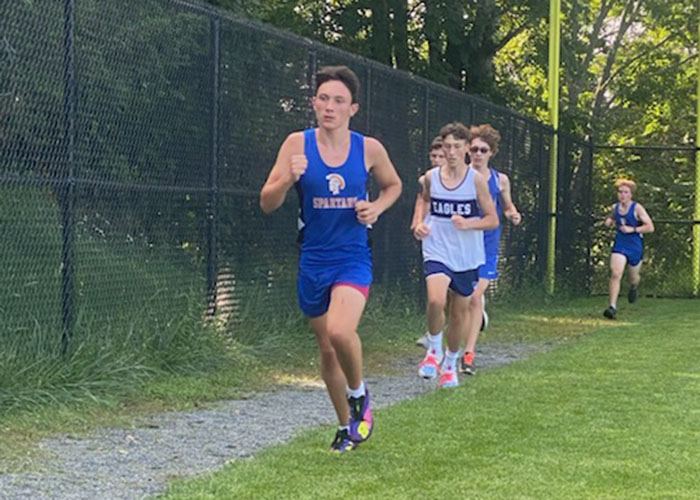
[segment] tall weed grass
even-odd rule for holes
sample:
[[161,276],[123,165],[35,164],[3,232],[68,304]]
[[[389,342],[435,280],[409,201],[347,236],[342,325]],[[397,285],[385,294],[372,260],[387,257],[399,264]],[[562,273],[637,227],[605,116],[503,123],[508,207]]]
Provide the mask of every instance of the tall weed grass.
[[239,345],[219,332],[215,327],[204,320],[197,300],[189,299],[191,307],[165,320],[160,311],[145,304],[140,314],[127,319],[110,319],[91,314],[79,314],[66,353],[61,349],[61,333],[38,324],[32,329],[19,332],[4,332],[0,338],[0,417],[15,411],[32,411],[51,404],[74,405],[89,401],[104,405],[138,392],[145,383],[160,377],[209,374],[248,362]]

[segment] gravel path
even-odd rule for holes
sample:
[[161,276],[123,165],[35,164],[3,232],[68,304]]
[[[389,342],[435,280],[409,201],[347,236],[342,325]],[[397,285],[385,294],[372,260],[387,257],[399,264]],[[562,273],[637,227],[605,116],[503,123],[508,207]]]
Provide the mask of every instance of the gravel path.
[[[290,440],[298,431],[311,427],[335,422],[334,414],[324,388],[320,387],[289,387],[277,391],[256,394],[249,399],[218,402],[199,410],[163,413],[140,419],[133,429],[100,429],[87,438],[60,436],[40,442],[39,447],[48,458],[39,461],[31,471],[19,473],[0,473],[0,499],[19,499],[46,500],[50,499],[93,500],[142,499],[165,491],[169,481],[175,477],[199,475],[219,468],[232,459],[250,456],[262,448]],[[415,359],[403,360],[398,376],[366,378],[372,394],[374,408],[381,408],[435,389],[437,383],[420,379],[415,372],[420,357],[418,353]],[[543,348],[529,345],[483,345],[478,350],[478,366],[480,370],[525,358]],[[294,412],[288,409],[302,407],[307,411],[303,424],[293,419]],[[287,428],[291,431],[284,436],[275,431],[280,428]]]

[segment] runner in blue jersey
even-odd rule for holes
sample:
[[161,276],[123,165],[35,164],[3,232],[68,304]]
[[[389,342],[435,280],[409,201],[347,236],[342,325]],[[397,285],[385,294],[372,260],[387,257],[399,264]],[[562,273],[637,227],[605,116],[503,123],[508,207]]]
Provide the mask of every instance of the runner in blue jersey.
[[[330,449],[341,452],[351,450],[369,437],[373,429],[370,396],[363,379],[362,345],[356,330],[366,303],[372,278],[370,249],[368,244],[367,227],[394,203],[401,193],[401,182],[383,145],[375,139],[352,132],[349,128],[350,118],[360,110],[357,100],[360,85],[356,75],[346,66],[323,67],[316,75],[316,92],[312,101],[318,124],[317,128],[291,133],[281,146],[275,163],[261,192],[261,209],[268,214],[282,205],[289,190],[295,186],[300,202],[301,253],[299,266],[298,289],[300,309],[309,318],[319,346],[321,357],[321,373],[339,421],[339,427]],[[377,199],[369,202],[366,187],[370,170],[380,189]]]
[[628,299],[630,303],[636,302],[638,295],[638,286],[641,278],[640,273],[643,254],[643,235],[654,231],[654,224],[644,207],[632,199],[636,190],[636,182],[626,179],[618,179],[615,184],[618,196],[618,203],[613,204],[609,215],[605,220],[605,226],[609,227],[614,224],[617,229],[610,259],[611,276],[609,284],[609,295],[610,305],[604,312],[604,316],[610,319],[615,319],[617,312],[617,303],[622,275],[627,266],[630,287],[628,294]]
[[[430,204],[430,213],[414,227],[413,235],[421,240],[427,291],[427,305],[426,312],[429,337],[429,345],[425,357],[419,366],[419,375],[425,378],[433,378],[439,375],[439,387],[452,387],[458,385],[457,367],[461,343],[466,335],[466,329],[469,324],[469,298],[478,281],[478,268],[485,263],[483,230],[495,228],[498,224],[497,214],[484,177],[466,164],[465,160],[470,138],[468,129],[463,124],[455,122],[445,125],[440,132],[448,165],[432,169],[425,174],[424,200]],[[445,322],[445,308],[450,293],[449,327],[447,333],[447,351],[443,354],[442,339]]]
[[478,172],[488,179],[489,192],[496,206],[499,222],[499,226],[494,229],[484,231],[484,241],[486,260],[485,264],[479,267],[479,282],[470,300],[470,316],[471,320],[465,341],[465,347],[461,362],[460,372],[469,375],[474,375],[475,371],[474,365],[475,347],[480,330],[486,327],[488,318],[485,308],[485,298],[484,294],[491,281],[498,278],[497,264],[498,264],[501,229],[500,222],[502,215],[515,226],[521,222],[521,215],[512,201],[511,194],[510,180],[506,174],[499,172],[490,166],[492,158],[498,153],[501,137],[499,132],[489,124],[470,127],[471,141],[469,145],[470,165]]

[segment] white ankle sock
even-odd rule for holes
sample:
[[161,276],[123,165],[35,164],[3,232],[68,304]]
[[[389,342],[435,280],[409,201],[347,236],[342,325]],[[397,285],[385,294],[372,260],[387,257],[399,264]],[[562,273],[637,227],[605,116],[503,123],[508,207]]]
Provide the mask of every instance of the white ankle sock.
[[357,389],[352,389],[348,387],[346,391],[347,395],[354,398],[359,398],[365,395],[365,385],[363,380],[360,385]]
[[429,346],[429,351],[433,352],[440,361],[443,355],[442,341],[443,333],[441,330],[438,334],[433,335],[428,332]]
[[442,364],[442,371],[455,371],[456,367],[456,363],[459,356],[459,352],[451,352],[448,347],[446,352],[444,360]]

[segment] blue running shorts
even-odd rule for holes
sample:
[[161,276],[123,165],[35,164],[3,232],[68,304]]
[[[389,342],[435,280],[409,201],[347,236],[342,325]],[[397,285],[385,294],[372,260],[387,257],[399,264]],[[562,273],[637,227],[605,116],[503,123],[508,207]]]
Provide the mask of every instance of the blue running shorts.
[[490,280],[496,280],[499,276],[497,268],[498,258],[498,253],[492,254],[487,253],[486,258],[486,263],[478,267],[478,278],[484,278]]
[[435,261],[425,261],[423,264],[425,278],[434,274],[445,274],[451,279],[449,288],[460,295],[466,297],[470,296],[473,292],[478,282],[478,270],[476,269],[459,272],[454,272],[442,263]]
[[320,265],[300,267],[298,279],[298,297],[300,309],[308,317],[317,317],[326,313],[330,303],[330,297],[332,289],[335,285],[342,284],[353,286],[366,296],[362,291],[372,283],[372,267],[370,262],[361,260],[325,266]]
[[625,256],[627,260],[627,264],[633,267],[638,265],[642,261],[643,255],[643,249],[634,249],[615,245],[612,249],[612,253],[617,253],[621,254]]

